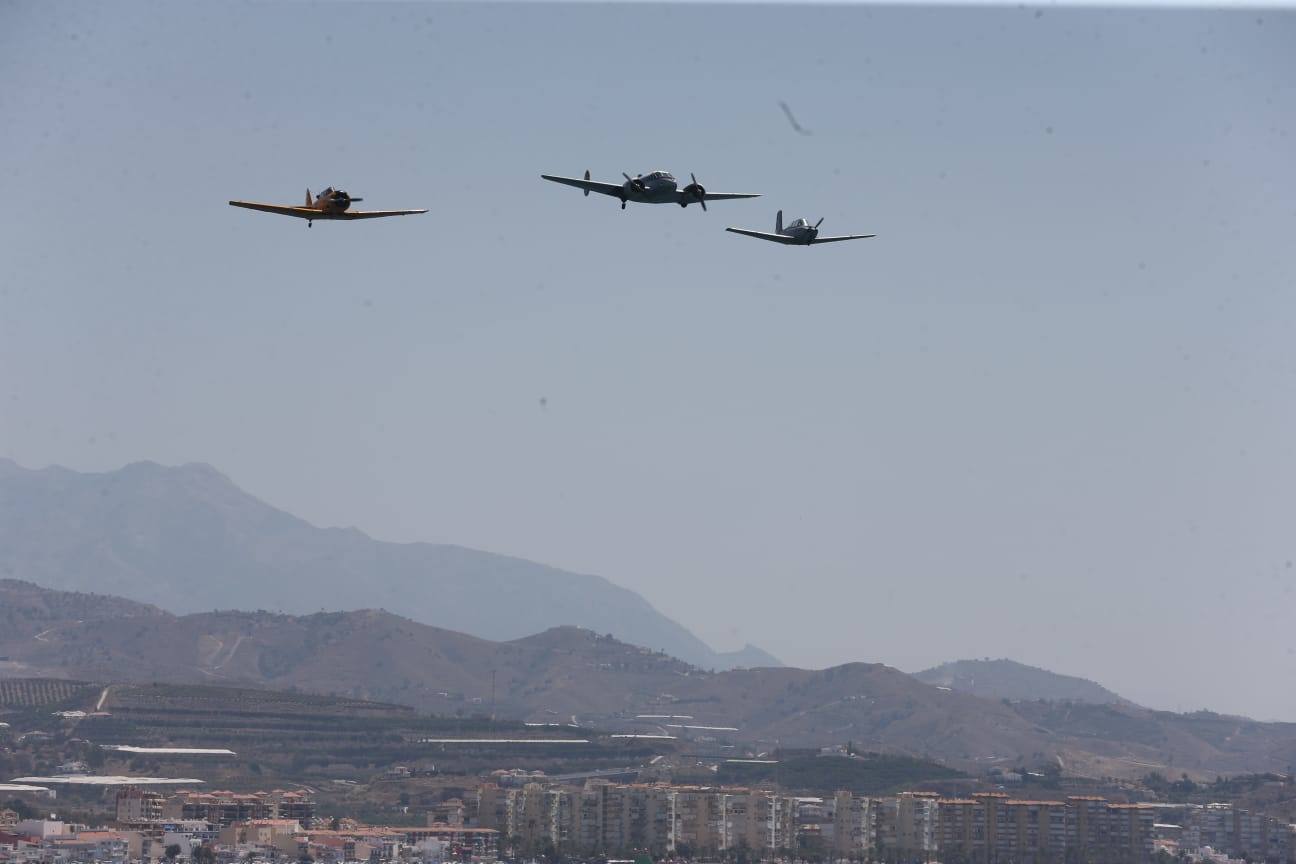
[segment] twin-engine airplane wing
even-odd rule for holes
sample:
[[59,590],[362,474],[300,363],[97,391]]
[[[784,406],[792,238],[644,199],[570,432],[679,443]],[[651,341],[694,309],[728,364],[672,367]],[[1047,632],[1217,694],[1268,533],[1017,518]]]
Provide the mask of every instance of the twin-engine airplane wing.
[[[707,201],[745,199],[761,197],[760,193],[721,193],[703,192],[703,199]],[[690,198],[690,201],[698,199]],[[681,192],[682,195],[686,193]]]
[[591,180],[590,171],[586,171],[583,178],[576,178],[542,174],[542,179],[581,189],[586,196],[593,192],[619,199],[624,210],[626,203],[677,204],[683,208],[697,202],[706,211],[706,202],[713,201],[761,197],[754,193],[710,193],[690,174],[690,184],[681,187],[676,179],[670,172],[658,170],[645,175],[641,174],[633,178],[624,173],[625,183],[609,183]]
[[587,170],[584,179],[563,177],[553,175],[541,174],[542,179],[583,189],[587,197],[590,191],[619,198],[623,196],[623,188],[622,184],[600,182],[591,180]]

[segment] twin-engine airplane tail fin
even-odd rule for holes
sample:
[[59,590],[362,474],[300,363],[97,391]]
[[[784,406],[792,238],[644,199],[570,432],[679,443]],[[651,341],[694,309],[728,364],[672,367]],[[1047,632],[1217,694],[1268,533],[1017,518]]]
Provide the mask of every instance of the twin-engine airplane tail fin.
[[779,210],[776,216],[776,220],[775,233],[781,234],[783,230],[783,214],[781,210]]
[[305,207],[310,208],[314,206],[313,204],[311,192],[307,188],[305,198]]

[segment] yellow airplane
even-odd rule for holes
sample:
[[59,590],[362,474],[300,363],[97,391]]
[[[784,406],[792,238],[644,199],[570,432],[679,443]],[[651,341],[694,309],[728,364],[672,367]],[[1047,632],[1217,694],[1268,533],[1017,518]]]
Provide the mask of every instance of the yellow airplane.
[[234,200],[228,201],[231,206],[303,218],[308,221],[308,227],[313,227],[313,220],[346,220],[375,218],[426,213],[427,209],[359,211],[349,211],[350,204],[364,200],[362,198],[353,198],[346,192],[329,187],[313,200],[310,190],[306,191],[305,206],[278,205]]

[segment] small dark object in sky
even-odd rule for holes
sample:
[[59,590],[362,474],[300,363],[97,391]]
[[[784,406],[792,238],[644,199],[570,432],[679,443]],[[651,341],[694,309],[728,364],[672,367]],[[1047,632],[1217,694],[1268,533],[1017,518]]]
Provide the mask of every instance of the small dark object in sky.
[[806,129],[799,124],[793,114],[789,106],[784,101],[779,101],[779,105],[793,129],[799,134],[808,136],[813,134],[811,131]]
[[539,398],[539,405],[542,410],[547,410],[547,397],[543,396]]

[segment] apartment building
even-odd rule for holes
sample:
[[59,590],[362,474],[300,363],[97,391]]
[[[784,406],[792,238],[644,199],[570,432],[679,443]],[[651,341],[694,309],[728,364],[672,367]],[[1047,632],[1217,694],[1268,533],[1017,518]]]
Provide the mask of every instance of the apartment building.
[[203,820],[223,828],[237,822],[246,822],[256,820],[289,819],[309,828],[315,817],[315,801],[306,793],[296,791],[274,790],[270,792],[238,793],[226,791],[204,792],[181,791],[163,800],[161,816],[162,820]]
[[387,834],[402,832],[403,841],[412,846],[431,840],[443,844],[448,857],[458,860],[490,861],[496,859],[499,833],[494,829],[467,827],[460,825],[432,825],[420,828],[388,829]]
[[[1074,796],[1065,800],[1016,799],[1003,792],[976,793],[966,798],[942,798],[933,793],[907,792],[891,797],[871,798],[843,791],[826,798],[796,798],[765,789],[614,783],[599,779],[578,787],[546,786],[534,781],[509,790],[485,783],[478,789],[476,827],[497,829],[519,855],[533,855],[546,848],[568,855],[615,855],[642,849],[654,855],[725,856],[746,850],[758,857],[819,848],[834,858],[895,864],[1054,864],[1142,864],[1153,852],[1155,807],[1114,803],[1093,796]],[[1217,849],[1253,849],[1252,858],[1287,862],[1293,830],[1239,811],[1205,808],[1195,836],[1214,841]]]
[[1066,811],[1064,802],[1056,801],[1007,799],[996,803],[996,848],[999,860],[1017,862],[1021,864],[1044,864],[1063,861],[1066,850]]
[[1193,850],[1203,849],[1207,847],[1235,858],[1244,858],[1254,861],[1289,862],[1296,861],[1296,826],[1285,822],[1226,803],[1213,803],[1191,810],[1181,840],[1181,848]]
[[116,796],[116,820],[120,823],[134,823],[157,822],[163,819],[165,796],[155,791],[137,788],[126,788],[119,791]]
[[974,861],[983,856],[986,845],[984,803],[971,798],[942,799],[937,802],[937,845],[941,858],[948,861]]
[[726,832],[725,802],[718,790],[707,787],[685,787],[675,789],[673,799],[674,803],[670,849],[698,854],[706,850],[722,849]]
[[451,798],[433,806],[428,814],[428,825],[464,826],[467,822],[467,809],[463,801],[458,798]]
[[221,844],[232,847],[251,846],[266,848],[273,848],[286,855],[295,856],[299,842],[298,835],[302,833],[302,826],[296,820],[288,819],[267,818],[232,822],[221,829],[218,839]]
[[611,786],[605,796],[604,833],[605,847],[611,849],[645,849],[660,855],[669,849],[674,817],[674,807],[670,789],[654,785],[634,785],[630,786]]
[[857,796],[848,791],[839,791],[833,796],[832,821],[833,827],[831,845],[834,857],[852,860],[866,860],[872,856],[875,831],[875,813],[874,800],[864,796]]
[[1108,840],[1104,852],[1107,861],[1117,864],[1128,864],[1145,861],[1153,851],[1155,808],[1140,804],[1108,804]]
[[934,860],[937,851],[936,838],[939,795],[935,793],[915,792],[904,792],[897,796],[895,837],[898,851],[905,860],[926,862]]
[[751,793],[752,799],[751,810],[753,814],[747,839],[750,849],[771,850],[793,849],[797,846],[798,813],[795,807],[795,799],[780,795],[768,790],[755,790]]
[[616,784],[603,780],[591,780],[581,787],[546,788],[534,782],[517,789],[502,789],[487,783],[478,788],[476,826],[497,828],[519,854],[531,854],[551,844],[555,851],[572,854],[606,854],[643,849],[658,856],[683,850],[701,855],[746,848],[755,851],[791,848],[796,844],[795,800],[764,790],[705,787],[675,787],[657,784]]
[[551,825],[546,813],[547,791],[541,784],[532,782],[517,788],[504,790],[504,799],[505,803],[503,833],[525,849],[536,849],[543,838],[547,838]]
[[937,802],[936,844],[940,860],[947,862],[982,862],[986,864],[1045,864],[1100,861],[1104,864],[1122,864],[1145,861],[1152,853],[1154,809],[1144,805],[1111,803],[1096,797],[1074,796],[1064,801],[1013,799],[1001,793],[982,793],[967,799],[943,799]]
[[1107,841],[1107,800],[1098,796],[1071,796],[1066,799],[1067,807],[1066,846],[1068,850],[1067,861],[1080,864],[1085,861],[1084,850],[1105,848]]

